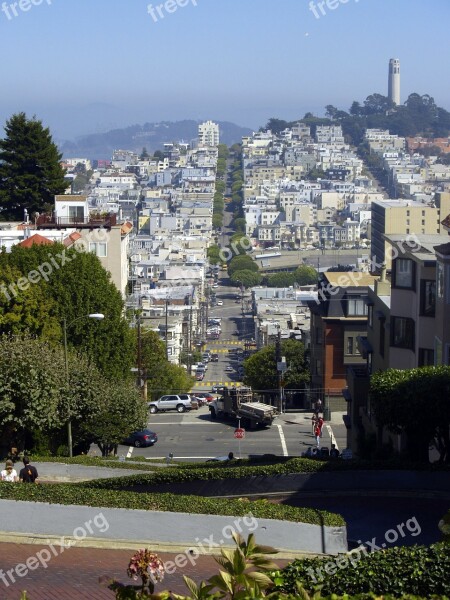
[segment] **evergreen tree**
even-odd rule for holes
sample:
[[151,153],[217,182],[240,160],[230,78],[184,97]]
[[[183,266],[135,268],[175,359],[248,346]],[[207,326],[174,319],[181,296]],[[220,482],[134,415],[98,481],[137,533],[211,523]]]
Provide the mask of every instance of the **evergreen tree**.
[[22,219],[24,209],[28,210],[29,214],[36,211],[43,211],[46,205],[53,205],[54,195],[64,193],[68,186],[64,178],[65,172],[59,163],[62,157],[52,139],[49,129],[44,127],[41,121],[27,118],[25,113],[20,113],[12,116],[7,122],[5,127],[6,137],[0,141],[0,210],[3,218]]

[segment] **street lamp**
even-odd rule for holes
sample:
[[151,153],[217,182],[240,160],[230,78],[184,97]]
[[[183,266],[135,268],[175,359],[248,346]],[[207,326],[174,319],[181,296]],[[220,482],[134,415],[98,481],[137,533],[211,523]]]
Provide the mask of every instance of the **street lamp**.
[[[97,320],[104,320],[104,314],[100,313],[93,313],[91,314],[85,315],[78,317],[72,321],[68,325],[66,317],[63,320],[64,344],[65,367],[67,384],[69,385],[69,374],[68,357],[67,334],[67,328],[77,321],[86,318]],[[71,418],[70,409],[70,405],[69,410],[67,427],[68,441],[69,457],[73,457],[72,436]]]

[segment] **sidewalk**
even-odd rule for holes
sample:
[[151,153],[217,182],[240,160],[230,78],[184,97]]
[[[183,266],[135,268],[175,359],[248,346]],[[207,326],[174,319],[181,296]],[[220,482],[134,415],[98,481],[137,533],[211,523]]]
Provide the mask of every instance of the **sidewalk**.
[[[103,550],[83,548],[68,548],[60,555],[52,558],[45,569],[40,563],[38,568],[23,577],[18,578],[15,572],[11,575],[17,580],[13,584],[7,571],[15,568],[48,547],[44,546],[0,543],[0,572],[0,600],[19,600],[21,591],[26,590],[30,600],[114,600],[114,593],[98,584],[99,577],[106,576],[126,584],[134,583],[127,576],[126,570],[130,559],[134,552],[130,550]],[[156,586],[156,592],[168,589],[179,594],[187,594],[188,590],[183,581],[183,575],[190,577],[197,583],[218,572],[219,566],[212,556],[201,556],[197,559],[192,557],[193,564],[188,561],[186,566],[179,568],[171,575],[166,575],[164,581]],[[164,561],[173,561],[177,555],[168,553],[159,553],[160,558]],[[282,567],[290,561],[274,559]]]

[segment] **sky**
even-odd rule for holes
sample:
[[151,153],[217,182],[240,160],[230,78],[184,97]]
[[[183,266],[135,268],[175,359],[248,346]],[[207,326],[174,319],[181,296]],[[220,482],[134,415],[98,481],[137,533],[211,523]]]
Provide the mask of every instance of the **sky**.
[[22,0],[15,2],[0,0],[0,49],[1,53],[0,126],[14,113],[24,111],[30,116],[34,114],[50,127],[56,141],[135,124],[165,120],[202,119],[224,120],[256,129],[273,117],[289,120],[300,118],[309,111],[321,116],[327,103],[347,111],[353,100],[363,101],[372,92],[387,94],[388,61],[392,57],[401,59],[402,101],[412,92],[432,95],[437,103],[450,111],[449,49],[450,0],[314,0],[311,8],[308,0],[152,0],[152,12],[148,0]]

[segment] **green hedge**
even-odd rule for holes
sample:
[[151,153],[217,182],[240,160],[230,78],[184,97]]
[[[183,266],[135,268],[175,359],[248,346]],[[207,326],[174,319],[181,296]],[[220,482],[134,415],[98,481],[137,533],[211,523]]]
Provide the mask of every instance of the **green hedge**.
[[20,501],[46,502],[52,504],[77,505],[110,508],[138,509],[145,510],[233,516],[244,516],[251,512],[254,517],[306,523],[318,525],[335,526],[344,526],[345,522],[341,516],[325,511],[293,507],[285,505],[272,504],[266,501],[230,500],[192,496],[168,494],[142,494],[109,490],[89,489],[78,484],[15,485],[4,482],[0,482],[0,499],[9,499]]
[[[306,589],[312,590],[317,585],[322,585],[322,594],[351,594],[372,593],[380,595],[385,594],[392,594],[400,597],[405,594],[414,594],[421,597],[429,598],[434,594],[450,595],[450,545],[440,543],[430,546],[396,547],[367,554],[345,567],[341,567],[338,559],[332,557],[296,560],[280,572],[276,582],[281,592],[294,593],[296,589],[296,582],[300,582]],[[326,574],[325,568],[326,563],[332,563],[337,568],[334,574]],[[316,569],[322,569],[320,575]]]
[[171,483],[228,479],[238,479],[256,476],[273,476],[286,474],[327,472],[334,471],[349,471],[365,469],[379,469],[381,464],[385,465],[389,463],[382,463],[354,461],[336,461],[322,462],[311,459],[302,459],[294,458],[275,464],[254,465],[239,461],[230,464],[226,462],[208,463],[182,466],[169,469],[160,469],[150,474],[140,474],[111,479],[104,479],[80,484],[88,487],[100,489],[121,489],[128,486],[153,485]]

